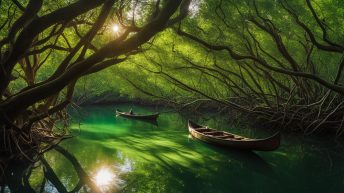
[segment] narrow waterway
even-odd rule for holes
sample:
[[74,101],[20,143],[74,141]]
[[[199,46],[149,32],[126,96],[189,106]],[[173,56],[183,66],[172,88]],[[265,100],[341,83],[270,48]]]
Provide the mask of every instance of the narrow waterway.
[[[191,138],[188,133],[186,124],[188,117],[184,117],[176,113],[167,113],[160,116],[157,125],[145,122],[116,117],[114,113],[115,107],[126,111],[133,106],[125,105],[117,106],[96,106],[84,107],[78,112],[71,112],[73,118],[71,126],[72,132],[76,137],[63,141],[58,148],[47,152],[39,163],[35,164],[28,180],[30,187],[38,193],[41,189],[45,192],[92,192],[97,189],[102,192],[156,192],[225,193],[237,193],[241,192],[250,193],[325,193],[337,193],[344,192],[344,157],[342,145],[324,140],[319,137],[307,138],[300,136],[288,134],[282,135],[282,140],[280,148],[272,152],[243,152],[214,147]],[[216,128],[251,137],[267,137],[273,132],[226,125],[225,118],[214,118],[210,115],[201,118],[193,117],[195,121]],[[134,106],[135,111],[142,113],[156,111],[145,107]]]

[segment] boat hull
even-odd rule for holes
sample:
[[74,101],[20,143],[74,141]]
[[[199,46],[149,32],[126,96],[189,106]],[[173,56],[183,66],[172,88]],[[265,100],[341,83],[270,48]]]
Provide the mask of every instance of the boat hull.
[[157,113],[149,115],[143,115],[131,114],[117,110],[116,111],[116,115],[127,118],[133,119],[146,120],[150,120],[152,121],[157,120],[158,116],[159,118],[159,113]]
[[[249,150],[266,151],[270,151],[274,150],[278,148],[280,144],[280,134],[278,133],[268,138],[264,139],[251,139],[240,136],[225,132],[223,133],[232,135],[243,138],[242,140],[228,139],[220,139],[213,136],[210,136],[196,130],[194,126],[195,126],[195,123],[189,121],[188,128],[189,128],[189,132],[193,137],[198,139],[204,142],[211,144],[228,148],[238,149],[242,150],[246,150],[251,151]],[[204,128],[204,127],[196,124],[199,128]]]

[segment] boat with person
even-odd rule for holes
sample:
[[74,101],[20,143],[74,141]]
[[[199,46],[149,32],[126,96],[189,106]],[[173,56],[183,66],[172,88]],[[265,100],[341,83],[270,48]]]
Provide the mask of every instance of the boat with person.
[[159,113],[157,112],[152,114],[148,114],[144,115],[145,114],[140,114],[134,113],[131,109],[129,112],[125,112],[118,109],[116,109],[116,115],[119,116],[127,118],[136,119],[144,120],[148,120],[152,121],[157,120],[157,119],[159,115]]
[[247,150],[270,151],[277,149],[280,145],[280,133],[278,132],[270,137],[262,139],[249,138],[238,135],[223,131],[219,131],[215,129],[209,128],[210,127],[200,125],[189,120],[188,123],[188,128],[189,132],[193,137],[205,142],[216,145],[234,149]]

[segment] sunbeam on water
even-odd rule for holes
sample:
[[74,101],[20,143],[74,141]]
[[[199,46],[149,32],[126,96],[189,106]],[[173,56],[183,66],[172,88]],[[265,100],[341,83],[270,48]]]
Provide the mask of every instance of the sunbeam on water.
[[[179,114],[165,114],[159,117],[159,128],[144,122],[114,117],[113,106],[91,106],[84,109],[86,115],[82,122],[82,133],[77,123],[74,132],[81,132],[78,137],[64,141],[60,145],[74,155],[72,156],[60,150],[46,152],[44,158],[49,165],[40,164],[32,170],[30,179],[22,179],[22,170],[11,182],[10,186],[0,187],[0,192],[10,193],[14,183],[18,184],[14,188],[24,188],[23,183],[29,181],[31,187],[37,192],[41,191],[50,193],[67,192],[95,192],[98,188],[100,193],[167,192],[194,192],[213,193],[222,192],[235,193],[239,192],[252,193],[260,192],[271,193],[310,192],[314,193],[333,192],[343,192],[344,167],[343,150],[342,145],[325,141],[314,141],[320,138],[305,140],[303,136],[285,135],[280,148],[273,152],[242,152],[215,147],[194,139],[188,135],[186,121],[189,117],[182,118]],[[264,130],[237,127],[228,125],[227,117],[222,117],[198,121],[210,126],[246,136],[269,136]],[[136,106],[135,109],[140,109],[142,113],[148,113],[154,110]],[[133,107],[126,104],[116,107],[120,109],[128,109]],[[14,189],[13,192],[34,192],[21,189]],[[339,147],[332,150],[328,147]],[[56,175],[57,179],[51,177]],[[15,167],[19,167],[16,162]]]
[[110,167],[102,167],[96,171],[94,175],[93,179],[95,183],[98,187],[103,193],[109,192],[113,192],[119,190],[120,188],[124,183],[124,182]]
[[94,180],[95,178],[95,184],[96,182],[97,186],[102,187],[109,186],[112,182],[115,177],[116,177],[115,174],[112,173],[109,169],[105,168],[100,168],[102,169],[98,170],[96,174]]

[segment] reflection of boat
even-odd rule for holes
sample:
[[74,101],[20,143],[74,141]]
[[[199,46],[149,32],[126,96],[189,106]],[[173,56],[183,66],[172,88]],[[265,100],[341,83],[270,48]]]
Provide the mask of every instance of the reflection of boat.
[[134,113],[120,111],[119,109],[116,109],[116,115],[128,118],[144,120],[153,120],[153,121],[157,119],[159,115],[159,113],[157,113],[146,115],[142,115]]
[[137,121],[146,123],[156,126],[158,126],[158,123],[156,119],[148,120],[150,119],[145,120],[147,119],[137,119]]
[[189,120],[188,123],[188,128],[191,135],[196,138],[205,142],[221,146],[237,149],[246,150],[250,150],[269,151],[274,150],[278,148],[280,144],[280,135],[281,134],[277,133],[272,136],[268,138],[262,139],[256,139],[248,138],[222,131],[220,131],[203,126],[197,124]]

